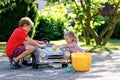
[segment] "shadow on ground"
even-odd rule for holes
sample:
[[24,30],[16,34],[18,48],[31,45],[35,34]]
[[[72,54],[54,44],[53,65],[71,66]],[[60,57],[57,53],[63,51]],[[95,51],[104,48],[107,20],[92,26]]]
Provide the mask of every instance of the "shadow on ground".
[[[118,52],[111,52],[113,51],[109,52],[107,51],[101,54],[92,53],[93,55],[92,63],[91,68],[91,70],[87,72],[74,72],[76,73],[69,72],[65,72],[63,67],[62,69],[61,66],[62,65],[57,65],[57,67],[54,65],[43,65],[38,67],[40,68],[36,70],[31,68],[31,66],[22,66],[22,68],[21,69],[13,70],[9,68],[9,63],[7,58],[5,57],[0,57],[0,80],[23,80],[21,79],[28,80],[57,80],[55,79],[60,80],[94,80],[92,79],[97,80],[102,80],[100,79],[106,80],[104,79],[108,80],[119,80],[118,75],[120,75],[120,62],[119,64],[120,60],[120,53]],[[112,76],[112,79],[111,78]]]

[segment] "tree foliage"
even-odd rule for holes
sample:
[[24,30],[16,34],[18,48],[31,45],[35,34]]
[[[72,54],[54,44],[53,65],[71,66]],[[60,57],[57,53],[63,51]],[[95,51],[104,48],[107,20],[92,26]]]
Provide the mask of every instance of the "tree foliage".
[[[53,0],[55,1],[51,0],[48,0],[48,4],[49,3],[57,2],[62,3],[71,9],[74,14],[76,14],[76,17],[79,22],[79,23],[82,27],[84,38],[85,36],[86,44],[90,44],[90,37],[91,35],[94,39],[96,43],[96,45],[103,45],[107,44],[107,43],[114,31],[116,23],[118,23],[120,20],[120,10],[119,12],[120,5],[120,1],[118,0]],[[99,35],[94,29],[96,25],[97,26],[100,25],[104,23],[104,16],[101,15],[101,12],[103,8],[102,7],[103,4],[108,4],[108,9],[109,13],[107,15],[109,18],[109,20],[107,25],[100,33]],[[112,10],[110,6],[113,6],[113,8]]]
[[1,1],[0,2],[0,41],[7,41],[9,37],[15,28],[18,27],[18,22],[20,19],[21,18],[26,16],[30,17],[33,22],[36,22],[36,18],[38,14],[38,11],[37,6],[34,0],[3,0]]
[[64,31],[65,27],[65,23],[67,22],[67,18],[66,20],[65,16],[67,12],[66,8],[64,8],[64,5],[58,5],[57,3],[55,4],[53,5],[55,6],[49,6],[44,9],[45,10],[40,11],[38,19],[38,23],[37,24],[39,25],[34,28],[35,29],[35,33],[33,33],[34,39],[38,39],[39,40],[43,38],[48,38],[52,40],[60,39],[63,38]]

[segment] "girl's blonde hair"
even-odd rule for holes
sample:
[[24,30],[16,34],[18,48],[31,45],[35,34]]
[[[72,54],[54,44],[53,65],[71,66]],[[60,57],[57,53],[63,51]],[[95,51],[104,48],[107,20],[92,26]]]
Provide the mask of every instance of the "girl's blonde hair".
[[76,32],[74,32],[70,30],[70,31],[67,32],[63,35],[66,36],[67,36],[71,38],[72,40],[73,38],[73,43],[74,41],[78,43],[79,40],[78,39],[77,35],[74,33]]

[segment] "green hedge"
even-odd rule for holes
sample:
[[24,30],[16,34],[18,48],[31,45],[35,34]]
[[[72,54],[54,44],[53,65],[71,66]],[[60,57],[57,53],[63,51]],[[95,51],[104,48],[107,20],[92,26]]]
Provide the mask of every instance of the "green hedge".
[[37,6],[35,2],[35,0],[8,0],[8,3],[7,0],[4,1],[6,2],[2,2],[5,4],[1,4],[0,7],[0,41],[7,41],[13,31],[17,26],[18,28],[18,22],[20,19],[21,18],[27,16],[31,18],[33,22],[36,22],[36,18],[38,14],[38,11]]
[[115,33],[113,33],[111,38],[113,38],[120,39],[120,23],[119,21],[116,25],[114,32]]
[[[63,11],[63,13],[58,11],[60,8],[55,9],[57,8],[55,6],[53,11],[49,10],[51,9],[46,10],[46,9],[40,12],[39,15],[38,21],[38,25],[35,29],[34,37],[32,38],[39,40],[43,38],[49,38],[51,40],[55,40],[62,39],[64,34],[64,30],[66,26],[65,24],[67,21],[66,17],[64,16],[66,15]],[[58,12],[55,11],[57,10]]]
[[[116,25],[115,29],[111,37],[112,38],[116,39],[120,39],[120,23],[119,21]],[[109,20],[108,17],[104,17],[105,19],[105,23],[100,26],[96,26],[95,29],[96,30],[98,34],[107,26]]]

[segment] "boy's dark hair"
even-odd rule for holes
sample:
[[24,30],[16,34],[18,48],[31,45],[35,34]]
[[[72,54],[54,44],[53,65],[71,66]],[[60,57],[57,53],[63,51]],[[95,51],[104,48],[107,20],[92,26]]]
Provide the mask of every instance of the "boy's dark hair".
[[19,22],[19,26],[23,27],[24,24],[31,25],[33,26],[34,24],[30,18],[28,17],[24,17],[22,18],[21,18]]

